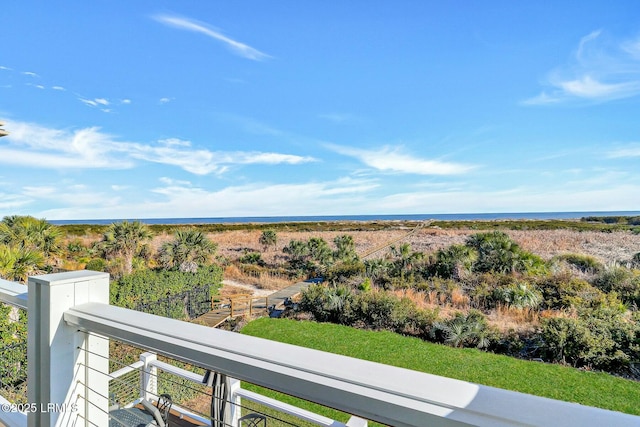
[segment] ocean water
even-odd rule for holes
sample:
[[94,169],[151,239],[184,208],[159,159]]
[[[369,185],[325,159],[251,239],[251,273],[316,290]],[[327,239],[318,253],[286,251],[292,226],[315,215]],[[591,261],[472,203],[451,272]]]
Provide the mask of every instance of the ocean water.
[[497,220],[518,219],[541,220],[566,219],[578,219],[591,216],[640,216],[640,211],[601,211],[599,212],[535,212],[513,213],[475,213],[453,214],[411,214],[389,215],[341,215],[319,216],[294,216],[238,217],[185,218],[136,218],[102,219],[60,220],[51,220],[50,223],[58,225],[80,224],[97,225],[106,225],[124,220],[137,220],[147,224],[211,224],[234,223],[267,223],[300,222],[354,221],[403,221],[444,220],[450,221],[461,220]]

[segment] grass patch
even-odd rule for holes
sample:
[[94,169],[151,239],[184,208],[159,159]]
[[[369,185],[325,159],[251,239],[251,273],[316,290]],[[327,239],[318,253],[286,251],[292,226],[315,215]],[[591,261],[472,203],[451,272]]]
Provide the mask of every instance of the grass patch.
[[243,327],[242,333],[249,335],[410,369],[485,385],[632,414],[640,416],[640,383],[616,377],[605,373],[587,372],[563,366],[525,361],[472,349],[456,349],[388,332],[366,331],[339,325],[282,319],[261,318]]

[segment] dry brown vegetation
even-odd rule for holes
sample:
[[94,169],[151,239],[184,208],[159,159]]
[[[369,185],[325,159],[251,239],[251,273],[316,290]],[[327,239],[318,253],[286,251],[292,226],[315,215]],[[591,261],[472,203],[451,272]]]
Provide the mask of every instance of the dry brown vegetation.
[[[525,250],[535,253],[545,259],[549,259],[557,255],[571,253],[590,255],[605,264],[627,260],[640,251],[640,235],[625,231],[608,233],[591,231],[551,230],[503,230]],[[392,229],[379,231],[362,231],[340,232],[329,231],[317,232],[277,232],[277,245],[263,252],[264,248],[258,242],[261,230],[236,230],[209,234],[210,238],[219,245],[218,253],[231,260],[237,259],[246,252],[261,252],[264,260],[268,263],[280,262],[283,258],[282,249],[292,240],[307,240],[312,237],[320,237],[330,243],[337,235],[350,234],[355,241],[357,253],[363,254],[384,244],[406,236],[409,230]],[[430,253],[454,244],[463,244],[467,237],[479,231],[472,230],[425,228],[407,237],[402,243],[409,243],[414,251]],[[384,256],[384,250],[374,255],[376,257]]]
[[[277,245],[266,249],[259,243],[261,230],[235,230],[207,233],[208,237],[218,245],[218,254],[232,261],[249,252],[260,252],[267,263],[278,263],[284,259],[282,249],[292,240],[307,240],[312,237],[320,237],[331,244],[336,236],[346,234],[351,235],[355,241],[357,253],[363,254],[389,242],[403,238],[400,243],[409,243],[414,251],[430,253],[454,244],[463,244],[468,236],[480,232],[472,229],[453,229],[423,228],[408,236],[411,229],[394,226],[384,230],[370,231],[315,231],[311,232],[293,231],[277,231]],[[597,231],[576,231],[564,229],[556,230],[502,230],[525,249],[540,256],[545,259],[549,259],[556,255],[570,253],[589,255],[606,264],[630,259],[634,254],[640,252],[640,234],[635,234],[628,231],[616,231],[608,233]],[[151,247],[156,250],[165,242],[172,239],[172,234],[163,233],[155,236],[151,243]],[[86,247],[101,239],[99,235],[73,237],[82,242]],[[372,255],[379,258],[386,254],[384,250]]]

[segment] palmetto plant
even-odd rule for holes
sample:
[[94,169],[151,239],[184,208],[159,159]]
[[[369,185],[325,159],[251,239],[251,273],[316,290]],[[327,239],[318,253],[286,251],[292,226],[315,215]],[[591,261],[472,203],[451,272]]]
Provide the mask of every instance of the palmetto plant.
[[292,263],[302,263],[309,254],[309,249],[306,243],[302,241],[298,240],[291,240],[288,245],[283,248],[283,253],[288,254]]
[[442,340],[446,344],[456,347],[474,347],[482,349],[487,348],[490,344],[489,332],[486,319],[482,313],[473,310],[466,314],[456,313],[454,318],[441,322],[435,323],[431,332],[432,336],[436,339]]
[[44,258],[41,252],[29,249],[19,247],[4,245],[0,245],[0,277],[14,281],[26,281],[29,276],[38,272],[43,266],[44,262]]
[[335,260],[350,261],[357,260],[358,256],[355,249],[355,244],[352,236],[348,235],[340,235],[335,237],[333,241],[336,247],[336,249],[333,255]]
[[404,243],[398,247],[393,245],[389,247],[391,256],[395,258],[394,262],[396,270],[400,275],[402,277],[413,268],[416,262],[424,258],[424,254],[421,252],[413,252],[410,244]]
[[177,268],[181,271],[192,271],[199,266],[205,265],[210,262],[217,249],[217,245],[213,242],[203,233],[194,229],[187,229],[185,230],[179,230],[176,232],[173,240],[162,245],[158,257],[161,264],[167,268]]
[[543,300],[542,294],[532,286],[524,282],[520,282],[507,287],[495,290],[495,296],[497,300],[502,302],[511,307],[519,309],[530,308],[535,308],[539,306]]
[[505,233],[500,231],[496,231],[488,233],[479,233],[471,236],[466,240],[466,245],[475,249],[478,253],[478,257],[473,266],[474,271],[482,273],[488,272],[503,273],[523,272],[540,273],[547,270],[543,260],[535,255],[525,251]]
[[311,237],[307,243],[309,251],[309,255],[311,259],[317,262],[322,265],[326,265],[330,264],[333,258],[332,252],[329,246],[325,240],[321,238],[317,237]]
[[383,277],[387,275],[391,267],[390,263],[383,259],[377,258],[375,259],[367,260],[366,259],[364,263],[365,267],[365,275],[375,284]]
[[447,279],[451,279],[458,280],[470,274],[474,263],[478,257],[477,253],[471,246],[457,245],[452,245],[448,247],[440,250],[436,254],[436,261],[435,268],[437,276]]

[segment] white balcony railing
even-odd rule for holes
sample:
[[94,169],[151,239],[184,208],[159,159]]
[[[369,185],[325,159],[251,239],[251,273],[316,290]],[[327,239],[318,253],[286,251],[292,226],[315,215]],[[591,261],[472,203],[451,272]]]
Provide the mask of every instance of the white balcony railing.
[[[639,426],[640,417],[488,387],[247,336],[116,307],[108,304],[109,277],[106,273],[82,271],[32,277],[29,280],[27,303],[29,315],[28,340],[28,400],[35,410],[24,414],[0,412],[0,423],[12,426],[64,426],[77,425],[109,426],[108,395],[110,374],[108,363],[109,339],[117,340],[243,381],[249,382],[346,412],[360,418],[395,426]],[[0,301],[25,306],[25,287],[0,281]],[[277,402],[237,388],[233,397],[258,400],[267,405],[280,406]],[[358,418],[353,418],[351,426],[361,422]],[[155,363],[156,368],[173,369]]]

